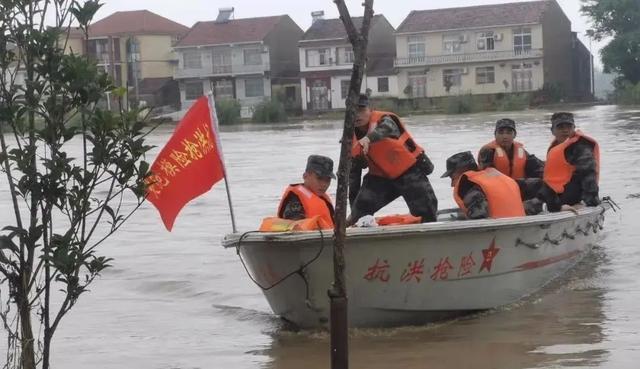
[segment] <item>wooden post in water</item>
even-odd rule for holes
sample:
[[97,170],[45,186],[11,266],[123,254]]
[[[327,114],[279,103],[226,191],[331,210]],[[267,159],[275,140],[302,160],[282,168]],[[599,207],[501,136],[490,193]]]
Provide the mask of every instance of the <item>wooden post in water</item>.
[[337,189],[335,213],[335,225],[333,254],[334,270],[334,283],[329,291],[330,303],[331,357],[331,369],[348,369],[348,303],[346,291],[344,250],[348,184],[351,165],[351,147],[354,130],[354,122],[356,115],[356,105],[360,91],[366,60],[366,54],[370,24],[373,13],[373,0],[364,0],[364,15],[360,31],[357,30],[343,0],[334,0],[338,10],[354,52],[354,60],[348,96],[346,100],[346,109],[337,177]]

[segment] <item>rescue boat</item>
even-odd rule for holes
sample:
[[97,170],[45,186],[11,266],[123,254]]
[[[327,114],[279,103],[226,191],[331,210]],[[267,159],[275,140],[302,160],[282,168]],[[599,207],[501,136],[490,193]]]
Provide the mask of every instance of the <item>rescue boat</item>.
[[[433,223],[347,229],[345,243],[346,274],[350,327],[384,327],[423,324],[481,310],[490,309],[513,303],[537,291],[580,261],[596,243],[604,222],[605,211],[613,206],[605,201],[601,206],[581,208],[575,213],[569,211],[513,218],[454,221],[455,209],[440,212],[438,221]],[[329,299],[327,294],[333,279],[333,230],[317,230],[300,232],[251,232],[229,234],[223,240],[223,247],[235,249],[252,280],[261,287],[273,313],[303,329],[326,327],[329,321]]]

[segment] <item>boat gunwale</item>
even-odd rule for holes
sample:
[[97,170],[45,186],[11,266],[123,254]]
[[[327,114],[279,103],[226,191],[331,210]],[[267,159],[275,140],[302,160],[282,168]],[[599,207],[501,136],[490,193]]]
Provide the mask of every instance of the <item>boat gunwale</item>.
[[[538,226],[560,221],[583,218],[598,213],[603,214],[609,207],[605,203],[595,207],[585,207],[578,210],[578,214],[567,211],[512,218],[467,220],[461,221],[443,221],[428,223],[406,225],[384,226],[361,228],[346,228],[346,239],[379,238],[420,235],[436,235],[457,232],[484,232],[513,227],[519,227]],[[252,231],[227,234],[222,241],[222,247],[227,248],[237,247],[241,239],[242,245],[267,243],[272,244],[299,242],[317,241],[321,239],[330,240],[333,236],[333,230],[316,231],[290,232],[268,232]]]

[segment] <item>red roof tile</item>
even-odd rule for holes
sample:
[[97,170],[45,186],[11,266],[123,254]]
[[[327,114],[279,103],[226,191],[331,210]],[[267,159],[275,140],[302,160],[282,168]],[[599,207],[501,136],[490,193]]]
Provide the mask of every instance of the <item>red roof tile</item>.
[[243,42],[258,42],[263,40],[269,33],[286,15],[277,16],[237,19],[221,23],[213,21],[197,22],[176,46],[179,47],[189,46],[225,44]]
[[553,0],[536,1],[486,5],[466,7],[412,11],[397,29],[396,33],[424,32],[494,26],[537,23],[541,21],[542,16]]
[[139,10],[137,11],[122,11],[116,12],[92,24],[89,29],[90,37],[95,37],[128,34],[151,34],[174,35],[180,36],[188,32],[189,28],[183,25],[146,10]]

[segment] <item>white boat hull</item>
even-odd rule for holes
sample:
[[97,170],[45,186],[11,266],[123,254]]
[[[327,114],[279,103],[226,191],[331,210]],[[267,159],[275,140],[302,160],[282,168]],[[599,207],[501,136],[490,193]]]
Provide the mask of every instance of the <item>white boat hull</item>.
[[[604,207],[581,209],[578,216],[568,212],[499,220],[449,221],[417,225],[348,229],[345,250],[347,288],[350,326],[371,327],[421,324],[473,311],[493,308],[514,302],[536,291],[571,267],[589,252],[604,221]],[[327,293],[333,280],[332,233],[314,231],[293,233],[252,233],[228,235],[222,243],[227,247],[239,247],[240,255],[254,279],[264,288],[276,285],[263,291],[274,313],[302,328],[326,326],[329,319],[329,299]]]

